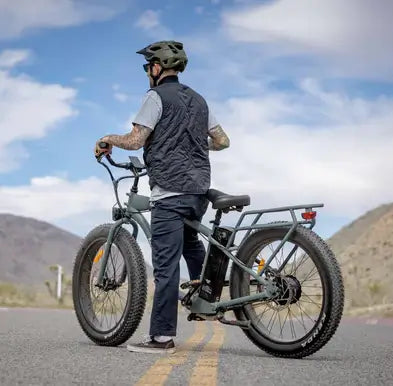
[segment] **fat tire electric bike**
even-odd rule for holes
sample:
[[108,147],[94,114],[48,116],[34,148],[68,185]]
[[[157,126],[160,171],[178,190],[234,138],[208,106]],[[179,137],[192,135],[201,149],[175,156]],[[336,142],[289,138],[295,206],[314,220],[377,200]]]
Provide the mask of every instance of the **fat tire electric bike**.
[[[316,222],[316,209],[324,204],[311,204],[247,211],[243,212],[234,226],[221,226],[222,215],[231,211],[241,211],[250,204],[250,196],[234,196],[212,189],[206,194],[216,212],[211,229],[196,221],[184,220],[186,225],[196,230],[209,242],[200,279],[182,283],[181,288],[187,291],[180,302],[189,312],[188,321],[216,320],[227,325],[238,326],[254,344],[271,355],[288,358],[301,358],[314,353],[324,346],[333,336],[341,320],[344,303],[344,290],[341,272],[335,256],[329,247],[312,229]],[[106,346],[117,346],[128,340],[136,330],[144,314],[147,296],[147,278],[145,262],[137,240],[139,229],[143,231],[149,243],[151,239],[150,225],[142,213],[151,211],[149,197],[137,194],[139,179],[147,174],[146,168],[137,157],[129,157],[129,162],[117,163],[108,154],[106,158],[110,165],[130,171],[131,175],[115,178],[108,164],[100,157],[97,161],[107,169],[113,184],[116,202],[112,209],[113,223],[100,225],[92,230],[84,239],[74,261],[72,284],[75,313],[83,331],[96,344]],[[122,205],[119,198],[118,188],[119,182],[132,177],[134,182],[128,196],[128,201]],[[278,221],[262,223],[261,218],[267,215],[288,213],[290,221]],[[229,320],[226,316],[228,312],[235,317]],[[126,229],[123,225],[132,226],[132,232]],[[229,299],[220,299],[224,293]]]

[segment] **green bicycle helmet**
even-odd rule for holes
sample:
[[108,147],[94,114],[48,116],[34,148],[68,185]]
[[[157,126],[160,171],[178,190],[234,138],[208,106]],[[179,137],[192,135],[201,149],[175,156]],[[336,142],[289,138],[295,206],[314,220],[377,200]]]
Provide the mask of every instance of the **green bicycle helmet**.
[[151,44],[140,50],[136,52],[139,54],[143,54],[147,62],[156,62],[160,64],[163,69],[173,69],[177,71],[183,72],[186,67],[188,60],[187,56],[183,48],[183,44],[181,42],[173,41],[160,41]]

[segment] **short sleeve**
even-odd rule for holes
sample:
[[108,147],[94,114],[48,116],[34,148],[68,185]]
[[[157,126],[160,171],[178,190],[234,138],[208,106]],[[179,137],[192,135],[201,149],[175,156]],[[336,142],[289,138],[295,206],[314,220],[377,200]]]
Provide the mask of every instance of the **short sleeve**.
[[162,112],[162,102],[160,96],[155,91],[151,90],[147,92],[147,93],[144,99],[141,107],[134,120],[133,119],[133,124],[141,125],[149,128],[153,130],[158,122],[161,118]]
[[208,123],[208,131],[209,131],[215,127],[219,125],[219,124],[216,118],[212,113],[210,108],[209,106]]

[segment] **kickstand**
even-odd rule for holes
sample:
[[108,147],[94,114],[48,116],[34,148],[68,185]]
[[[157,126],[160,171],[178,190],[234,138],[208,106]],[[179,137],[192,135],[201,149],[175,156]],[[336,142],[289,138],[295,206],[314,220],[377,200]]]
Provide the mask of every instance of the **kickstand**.
[[250,328],[251,324],[252,323],[248,320],[249,321],[230,320],[225,319],[225,317],[223,316],[217,319],[224,324],[233,326],[237,326],[243,329],[249,330],[248,329]]

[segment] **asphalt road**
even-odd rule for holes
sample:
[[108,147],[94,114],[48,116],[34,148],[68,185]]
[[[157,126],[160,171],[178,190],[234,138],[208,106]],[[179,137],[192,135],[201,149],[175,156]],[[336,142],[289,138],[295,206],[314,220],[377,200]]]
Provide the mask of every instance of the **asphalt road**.
[[[0,309],[0,385],[69,385],[73,384],[104,385],[164,384],[169,385],[357,385],[393,385],[393,321],[380,319],[345,319],[334,337],[322,350],[307,358],[300,360],[277,359],[266,354],[250,343],[240,329],[211,322],[187,322],[184,314],[180,314],[179,327],[180,335],[177,340],[178,352],[172,356],[165,356],[131,353],[126,350],[125,346],[114,348],[99,347],[91,343],[83,334],[72,311],[31,309]],[[130,341],[136,343],[147,330],[147,317]]]

